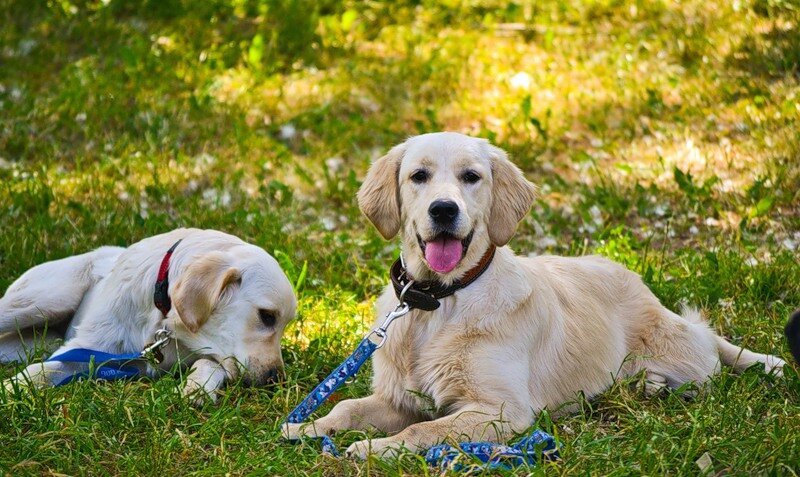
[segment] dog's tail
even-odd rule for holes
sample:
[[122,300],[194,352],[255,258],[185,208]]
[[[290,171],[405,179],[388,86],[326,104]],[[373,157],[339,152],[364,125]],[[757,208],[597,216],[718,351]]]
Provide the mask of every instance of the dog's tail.
[[[782,373],[782,368],[785,362],[779,358],[771,355],[756,353],[745,348],[740,347],[733,344],[709,330],[716,341],[717,348],[722,364],[733,367],[736,372],[741,372],[756,363],[762,363],[766,372],[774,371],[777,375]],[[681,316],[687,321],[694,324],[703,326],[708,330],[707,323],[702,314],[698,309],[688,307],[684,307],[681,312]]]
[[800,309],[797,309],[791,316],[785,328],[785,335],[791,352],[796,361],[800,364]]
[[716,335],[717,346],[720,357],[723,364],[733,367],[736,372],[740,372],[757,363],[763,364],[765,372],[769,373],[773,372],[777,375],[782,375],[782,369],[785,363],[782,359],[772,355],[757,353],[742,347],[737,346],[731,343],[722,337]]
[[718,350],[723,364],[732,366],[736,372],[740,372],[757,363],[762,363],[766,372],[774,372],[779,375],[782,374],[782,369],[785,362],[776,356],[758,353],[749,350],[735,345],[720,336],[716,336]]

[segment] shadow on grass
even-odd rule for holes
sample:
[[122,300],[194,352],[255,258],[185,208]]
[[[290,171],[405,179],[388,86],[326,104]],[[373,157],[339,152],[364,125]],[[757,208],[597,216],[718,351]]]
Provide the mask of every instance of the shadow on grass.
[[727,59],[727,64],[751,75],[773,78],[780,78],[790,75],[800,79],[800,32],[798,28],[799,14],[793,22],[785,22],[773,21],[771,27],[767,32],[750,34],[745,37],[736,50],[731,53]]

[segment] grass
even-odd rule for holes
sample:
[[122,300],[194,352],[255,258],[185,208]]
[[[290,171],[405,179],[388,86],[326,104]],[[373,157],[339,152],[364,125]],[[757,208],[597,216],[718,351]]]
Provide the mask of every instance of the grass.
[[[412,454],[395,461],[352,462],[320,456],[313,447],[288,445],[277,436],[284,415],[350,351],[373,318],[371,307],[397,251],[361,219],[353,198],[369,162],[410,134],[445,129],[485,136],[506,149],[543,192],[511,245],[518,253],[604,254],[637,270],[668,307],[689,303],[704,307],[714,328],[738,344],[788,357],[781,330],[789,311],[800,305],[800,40],[800,5],[794,0],[643,2],[628,0],[373,2],[289,0],[0,1],[0,291],[30,266],[109,244],[124,245],[179,226],[217,227],[262,246],[277,256],[299,291],[299,315],[283,338],[288,381],[276,390],[228,387],[219,405],[195,409],[178,397],[180,375],[153,382],[83,383],[24,396],[0,395],[0,472],[12,475],[95,474],[414,475],[437,473]],[[677,394],[645,399],[636,380],[621,383],[555,423],[543,412],[537,424],[563,442],[561,463],[516,471],[520,474],[700,474],[698,459],[708,453],[710,474],[796,475],[800,454],[800,380],[794,367],[780,380],[751,369],[739,377],[725,369],[708,392],[688,401]],[[368,368],[339,397],[364,396],[370,387]],[[348,433],[336,438],[343,445],[364,435]],[[0,368],[0,378],[15,373],[14,365]]]

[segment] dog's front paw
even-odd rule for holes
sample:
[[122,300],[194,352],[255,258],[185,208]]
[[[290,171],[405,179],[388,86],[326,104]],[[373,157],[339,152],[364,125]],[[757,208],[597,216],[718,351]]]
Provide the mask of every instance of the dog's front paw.
[[5,379],[0,384],[3,388],[3,395],[10,397],[14,396],[19,398],[30,394],[35,386],[32,384],[30,379],[20,373],[18,375]]
[[317,432],[317,429],[313,422],[308,423],[303,423],[299,424],[291,423],[284,423],[282,426],[282,436],[289,440],[298,440],[304,437],[320,437],[325,434],[321,432]]
[[764,363],[765,372],[774,374],[777,377],[783,377],[783,368],[786,364],[785,361],[775,356],[768,355]]
[[372,441],[368,440],[363,440],[352,443],[345,451],[345,455],[350,458],[356,458],[361,460],[365,460],[372,451]]
[[195,407],[200,407],[208,403],[215,404],[218,398],[216,390],[209,392],[201,385],[189,379],[183,388],[181,394],[186,399]]
[[5,395],[10,396],[14,394],[16,389],[21,388],[24,384],[18,381],[13,378],[9,378],[2,381],[2,385]]
[[381,439],[367,439],[355,442],[349,446],[345,452],[347,457],[365,460],[370,455],[374,455],[384,459],[394,459],[401,453],[404,448],[402,442],[397,442],[390,438],[385,438]]

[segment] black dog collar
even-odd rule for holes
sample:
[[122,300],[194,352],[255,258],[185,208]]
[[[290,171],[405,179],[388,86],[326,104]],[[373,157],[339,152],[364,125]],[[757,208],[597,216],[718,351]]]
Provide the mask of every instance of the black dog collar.
[[[471,269],[459,280],[448,286],[444,286],[441,282],[435,281],[414,282],[406,291],[402,300],[411,307],[427,311],[437,310],[440,305],[439,299],[452,295],[457,291],[468,286],[484,273],[494,257],[496,247],[491,245],[476,266]],[[400,299],[401,292],[413,279],[403,265],[402,261],[398,258],[390,268],[390,277],[396,296]]]

